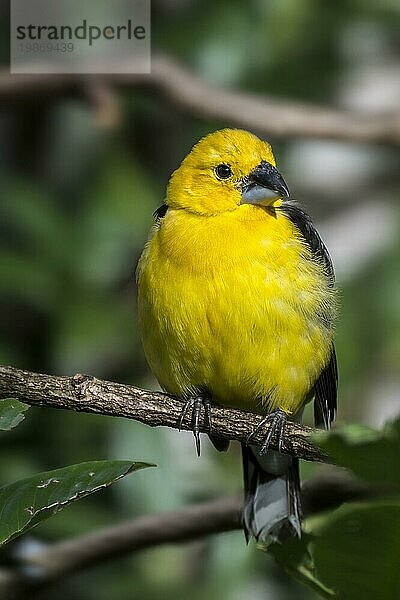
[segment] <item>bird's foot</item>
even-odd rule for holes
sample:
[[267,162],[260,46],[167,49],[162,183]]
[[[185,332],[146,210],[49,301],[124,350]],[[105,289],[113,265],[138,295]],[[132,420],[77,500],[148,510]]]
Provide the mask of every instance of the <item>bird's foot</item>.
[[281,453],[287,418],[286,413],[280,409],[277,409],[263,418],[247,439],[247,443],[250,443],[252,439],[258,434],[261,429],[268,425],[268,430],[264,441],[260,449],[260,454],[264,454],[268,451],[272,438],[276,436],[278,443],[278,449]]
[[192,412],[192,427],[195,440],[197,454],[199,457],[201,448],[200,443],[200,417],[202,406],[204,409],[204,419],[209,432],[211,432],[211,401],[208,395],[201,396],[202,395],[192,396],[187,399],[184,404],[179,421],[179,430],[181,430],[184,420],[190,409]]

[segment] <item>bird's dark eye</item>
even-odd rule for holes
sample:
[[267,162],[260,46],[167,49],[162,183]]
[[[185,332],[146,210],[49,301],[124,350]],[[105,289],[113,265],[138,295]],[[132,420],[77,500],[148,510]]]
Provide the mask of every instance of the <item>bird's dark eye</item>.
[[231,177],[232,175],[232,171],[229,165],[225,164],[219,164],[215,169],[215,173],[219,180],[220,179],[227,179]]

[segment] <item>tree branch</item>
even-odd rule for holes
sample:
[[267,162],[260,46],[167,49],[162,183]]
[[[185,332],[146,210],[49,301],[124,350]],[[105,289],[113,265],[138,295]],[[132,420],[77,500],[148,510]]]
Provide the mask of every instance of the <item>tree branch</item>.
[[[132,386],[100,380],[86,375],[78,374],[71,377],[39,374],[0,365],[0,399],[14,397],[29,405],[42,406],[134,419],[151,426],[167,426],[177,429],[182,409],[182,401],[165,393],[148,391]],[[260,416],[230,408],[212,407],[212,434],[223,438],[245,442],[260,421]],[[310,435],[315,431],[311,428],[288,422],[286,428],[282,448],[283,452],[310,461],[327,461],[327,456],[310,441]],[[252,439],[255,444],[262,444],[268,429],[267,425],[263,431],[258,432]],[[183,421],[182,429],[191,430],[191,418],[188,414]],[[271,448],[278,450],[277,439],[272,439]],[[201,431],[208,432],[207,428],[202,421],[200,427]]]
[[[43,587],[70,574],[124,554],[163,544],[180,543],[214,534],[241,528],[241,498],[234,496],[203,503],[167,513],[143,517],[32,551],[21,551],[17,559],[16,569],[0,569],[0,596],[12,600],[23,600]],[[181,401],[166,394],[146,391],[135,387],[101,380],[79,374],[72,377],[63,377],[33,373],[3,366],[0,370],[0,398],[15,397],[31,405],[52,407],[135,419],[152,426],[164,425],[176,428],[182,407]],[[333,508],[346,501],[374,497],[381,492],[355,481],[341,471],[331,471],[304,484],[302,491],[302,502],[305,516]],[[232,409],[213,407],[213,433],[229,439],[244,441],[259,421],[258,416]],[[312,429],[288,422],[283,450],[309,460],[322,460],[326,458],[308,439]],[[183,429],[190,429],[190,419],[185,419]],[[263,435],[256,435],[255,442],[260,444]],[[272,447],[277,449],[277,442],[272,440]]]
[[152,74],[123,74],[95,76],[37,74],[33,75],[12,75],[4,72],[0,74],[0,98],[3,104],[8,103],[12,106],[40,101],[48,101],[62,96],[75,95],[84,96],[91,83],[101,82],[102,87],[130,89],[135,86],[155,88],[160,91],[179,108],[190,113],[204,118],[218,120],[228,124],[257,130],[258,132],[284,138],[296,136],[342,140],[347,142],[395,144],[400,144],[400,112],[362,112],[337,109],[232,90],[209,84],[170,57],[154,54],[152,61]]
[[[128,521],[32,551],[20,552],[17,570],[0,570],[0,597],[10,600],[25,600],[33,592],[69,575],[123,555],[159,545],[181,543],[203,538],[209,535],[240,529],[242,500],[239,496],[232,496],[194,505],[174,511],[143,517]],[[302,503],[305,517],[325,510],[334,508],[347,501],[362,500],[378,497],[381,492],[355,480],[344,472],[332,470],[305,483],[302,490]]]

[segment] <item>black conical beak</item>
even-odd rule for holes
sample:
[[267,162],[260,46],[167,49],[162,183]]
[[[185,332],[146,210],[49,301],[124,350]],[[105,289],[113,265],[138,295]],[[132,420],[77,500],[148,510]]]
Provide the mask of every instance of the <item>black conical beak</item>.
[[242,187],[242,203],[248,203],[252,204],[263,203],[269,204],[278,198],[289,197],[289,190],[283,178],[274,166],[266,161],[262,161],[257,167],[253,169],[243,182]]

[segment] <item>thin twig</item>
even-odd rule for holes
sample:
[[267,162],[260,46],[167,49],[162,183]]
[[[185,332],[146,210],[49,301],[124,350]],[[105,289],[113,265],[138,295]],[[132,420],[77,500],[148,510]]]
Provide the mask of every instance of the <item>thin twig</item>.
[[[167,426],[177,429],[182,409],[182,401],[164,393],[147,391],[136,387],[97,379],[87,375],[78,374],[71,377],[39,374],[21,370],[6,366],[0,366],[0,399],[14,397],[30,405],[50,407],[134,419],[151,426]],[[212,410],[212,435],[245,443],[260,421],[260,416],[234,409],[214,406]],[[282,445],[282,452],[310,461],[327,461],[327,456],[310,441],[310,435],[315,431],[311,428],[288,421]],[[268,425],[251,439],[253,444],[262,444],[268,429]],[[190,415],[183,420],[182,429],[192,430]],[[272,438],[271,448],[278,450],[278,439]],[[208,432],[206,424],[201,422],[200,431]]]
[[[210,84],[178,63],[173,58],[154,54],[151,74],[134,74],[135,66],[132,62],[132,74],[101,75],[101,82],[109,88],[130,90],[136,86],[155,88],[160,91],[179,108],[191,114],[219,121],[226,125],[243,127],[255,130],[260,133],[284,138],[296,136],[342,140],[347,142],[364,143],[400,144],[400,112],[370,112],[338,109],[248,93],[224,88]],[[41,101],[49,102],[60,97],[75,95],[82,96],[86,87],[97,80],[97,76],[36,74],[32,75],[13,75],[3,72],[0,76],[0,100],[3,106],[7,103],[11,106]]]

